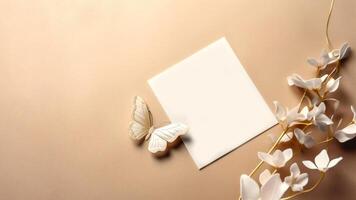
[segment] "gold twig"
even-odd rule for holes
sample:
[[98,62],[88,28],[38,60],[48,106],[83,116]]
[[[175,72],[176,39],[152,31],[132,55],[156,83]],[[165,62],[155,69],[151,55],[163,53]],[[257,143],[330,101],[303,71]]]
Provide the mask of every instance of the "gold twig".
[[333,0],[331,0],[331,3],[329,11],[327,18],[326,27],[325,33],[326,37],[327,46],[330,52],[333,48],[329,37],[329,27],[331,15],[333,10],[334,4],[335,1]]
[[329,138],[329,135],[328,138],[325,140],[318,143],[318,145],[325,143],[327,143],[333,140],[335,138]]

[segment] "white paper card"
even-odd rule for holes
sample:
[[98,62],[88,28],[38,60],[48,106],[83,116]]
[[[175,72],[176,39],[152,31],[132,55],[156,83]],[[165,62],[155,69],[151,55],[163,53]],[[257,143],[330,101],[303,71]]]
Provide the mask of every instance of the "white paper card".
[[171,67],[149,80],[148,82],[165,111],[172,122],[182,122],[187,124],[190,129],[187,135],[188,139],[183,141],[197,166],[200,169],[243,144],[276,124],[277,122],[274,116],[243,67],[225,38],[221,38],[198,52]]

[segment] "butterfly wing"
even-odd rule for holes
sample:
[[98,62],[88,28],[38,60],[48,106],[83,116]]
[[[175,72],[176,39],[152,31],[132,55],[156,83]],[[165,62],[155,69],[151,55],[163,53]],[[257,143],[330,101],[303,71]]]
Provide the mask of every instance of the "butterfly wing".
[[159,151],[163,151],[165,150],[167,146],[167,142],[172,142],[176,140],[180,135],[184,135],[188,130],[187,126],[181,123],[173,123],[166,126],[154,130],[150,138],[148,146],[148,150],[153,153],[157,153]]
[[129,132],[129,134],[133,139],[138,140],[142,139],[145,135],[147,135],[152,124],[152,121],[150,112],[147,105],[141,97],[137,96],[136,96],[134,100],[132,121],[133,120],[130,125]]

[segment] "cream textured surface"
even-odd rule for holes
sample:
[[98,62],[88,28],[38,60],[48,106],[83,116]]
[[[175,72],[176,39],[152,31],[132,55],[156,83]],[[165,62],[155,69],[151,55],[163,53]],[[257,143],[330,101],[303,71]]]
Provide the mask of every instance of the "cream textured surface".
[[[140,0],[64,0],[60,1],[48,0],[25,1],[15,0],[1,0],[0,5],[0,68],[0,199],[23,200],[95,200],[102,199],[109,200],[202,199],[206,200],[227,199],[236,199],[239,192],[239,176],[250,171],[258,162],[256,152],[266,150],[271,144],[266,135],[281,132],[280,127],[275,127],[232,152],[219,161],[199,172],[183,144],[173,149],[168,157],[160,159],[151,156],[146,147],[137,147],[128,135],[128,124],[130,120],[133,96],[139,95],[146,99],[155,117],[155,124],[162,125],[169,121],[146,81],[150,78],[216,40],[224,35],[271,109],[273,100],[277,100],[290,107],[296,105],[300,94],[286,85],[286,76],[296,72],[306,77],[313,77],[313,68],[306,64],[306,57],[317,57],[325,46],[324,31],[326,15],[329,8],[329,0],[268,0],[218,0],[214,1],[198,0],[163,1],[159,0],[144,1]],[[356,175],[354,171],[356,164],[356,141],[343,145],[335,144],[330,147],[332,157],[342,154],[345,159],[326,178],[316,191],[299,198],[305,200],[333,199],[350,200],[356,196]],[[330,36],[336,47],[346,40],[356,50],[356,25],[353,21],[356,17],[356,1],[337,1],[331,22]],[[353,55],[341,71],[343,78],[341,88],[345,114],[351,104],[356,104],[356,59]],[[320,152],[315,151],[311,157]]]

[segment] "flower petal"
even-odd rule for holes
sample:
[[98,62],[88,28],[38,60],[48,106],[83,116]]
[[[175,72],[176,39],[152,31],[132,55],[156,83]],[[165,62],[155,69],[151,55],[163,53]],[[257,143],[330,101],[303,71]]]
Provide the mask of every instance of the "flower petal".
[[315,158],[315,164],[318,168],[319,170],[324,171],[327,169],[328,165],[330,160],[326,150],[324,148]]
[[291,148],[289,148],[283,151],[283,155],[286,163],[288,161],[293,157],[293,152]]
[[344,43],[340,49],[340,59],[343,59],[347,57],[348,56],[351,49],[348,43]]
[[260,189],[258,185],[253,179],[246,175],[242,175],[240,179],[240,193],[243,200],[255,200],[259,199],[260,195]]
[[305,106],[301,111],[300,113],[304,116],[304,119],[308,118],[307,117],[307,115],[309,111],[308,106]]
[[309,179],[308,178],[308,174],[306,173],[304,173],[302,174],[296,178],[295,183],[296,184],[300,185],[301,187],[302,185],[302,188],[307,184]]
[[328,76],[328,74],[326,74],[321,77],[322,82],[324,82]]
[[290,167],[290,169],[291,175],[295,176],[299,176],[300,174],[300,170],[297,164],[298,163],[293,163]]
[[304,187],[308,182],[309,181],[308,176],[308,174],[306,173],[304,173],[302,174],[296,178],[295,182],[291,187],[292,191],[297,192],[303,191]]
[[289,86],[291,86],[295,85],[299,87],[304,85],[304,82],[302,78],[297,74],[292,74],[292,75],[287,77],[287,81]]
[[334,135],[334,136],[339,142],[343,143],[352,139],[355,137],[356,137],[356,134],[347,134],[341,130],[337,131],[336,131]]
[[330,93],[334,92],[338,89],[341,77],[338,77],[336,80],[332,79],[329,80],[326,86],[327,91]]
[[346,127],[343,129],[341,130],[346,134],[352,134],[350,135],[355,134],[356,134],[356,124],[350,124],[350,125]]
[[272,175],[268,169],[266,169],[260,174],[259,179],[260,182],[262,186],[263,185],[272,177]]
[[337,157],[339,158],[336,158],[330,161],[329,166],[328,164],[328,168],[331,168],[337,165],[343,158],[341,157]]
[[281,179],[279,174],[274,174],[261,188],[261,199],[264,200],[280,200],[280,199],[286,191],[288,188],[288,186],[287,185],[282,183]]
[[287,115],[287,109],[281,104],[277,101],[272,102],[274,103],[275,107],[275,113],[276,117],[278,120],[279,121],[284,121],[286,119]]
[[329,125],[333,124],[333,122],[329,117],[324,114],[322,114],[318,115],[315,119],[316,123],[319,124]]
[[318,106],[316,105],[314,105],[313,109],[309,112],[307,116],[308,120],[312,120],[311,119],[316,117],[324,113],[326,109],[326,107],[324,103],[325,102],[321,102]]
[[299,143],[303,145],[308,148],[310,148],[314,146],[316,144],[315,141],[312,136],[305,134],[301,129],[297,128],[294,131],[294,133]]
[[290,176],[286,176],[284,180],[284,183],[289,184],[287,185],[292,186],[293,182],[293,177],[291,174]]
[[325,103],[323,101],[322,104],[321,102],[317,108],[315,115],[316,116],[320,115],[321,114],[325,113],[326,109]]
[[313,78],[308,80],[304,80],[303,78],[296,74],[294,74],[292,75],[287,77],[288,84],[291,86],[295,85],[296,86],[302,88],[308,89],[310,90],[315,89],[319,89],[321,87],[322,81],[320,78]]
[[272,157],[273,155],[273,159],[274,167],[275,167],[279,168],[284,167],[284,166],[286,162],[285,157],[282,151],[278,150],[277,150],[273,153]]
[[303,186],[302,186],[299,184],[294,184],[291,186],[291,190],[295,192],[298,192],[303,191]]
[[304,144],[304,135],[305,135],[304,131],[300,130],[302,129],[296,128],[294,129],[294,133],[297,139],[300,144]]
[[356,114],[355,110],[353,106],[351,106],[351,110],[353,114],[353,122],[356,122]]
[[328,52],[324,51],[322,52],[320,58],[321,56],[321,61],[324,66],[320,69],[322,70],[325,69],[327,65],[330,61],[330,56],[329,58]]
[[[288,112],[287,117],[287,122],[288,124],[292,124],[292,122],[297,121],[303,121],[307,119],[306,117],[307,115],[303,113],[298,113],[298,108],[296,108],[292,109],[292,110]],[[306,110],[302,111],[305,112],[305,111]]]
[[306,80],[304,84],[306,86],[302,88],[305,88],[311,90],[315,89],[319,89],[321,87],[322,81],[320,78],[311,78],[313,79]]
[[307,61],[309,64],[315,67],[319,67],[320,65],[320,64],[316,59],[312,58],[308,58]]
[[258,154],[257,154],[259,159],[263,161],[272,166],[275,166],[272,156],[270,154],[262,152],[258,152]]
[[304,166],[310,169],[318,169],[316,165],[312,162],[308,160],[307,161],[303,161],[301,162],[305,165]]

